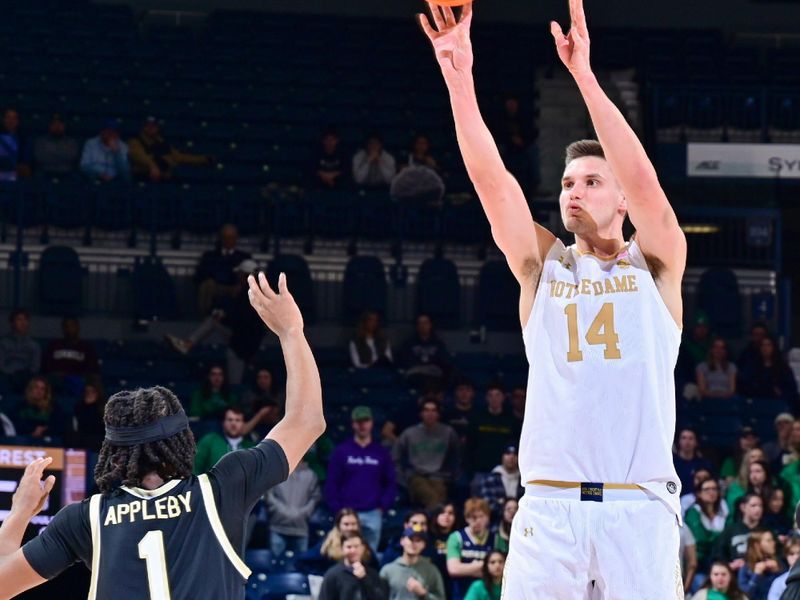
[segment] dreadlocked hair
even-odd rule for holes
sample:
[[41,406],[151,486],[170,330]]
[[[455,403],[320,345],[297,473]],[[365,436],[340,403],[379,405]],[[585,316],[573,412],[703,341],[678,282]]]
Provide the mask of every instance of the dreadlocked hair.
[[[155,471],[165,481],[172,479],[189,477],[192,473],[196,451],[195,439],[189,428],[165,439],[132,446],[116,446],[106,441],[103,442],[94,476],[99,489],[102,493],[107,494],[118,486],[141,487],[142,476]],[[104,420],[106,426],[117,427],[135,427],[149,424],[161,418],[179,413],[182,409],[180,401],[171,391],[163,387],[157,386],[129,391],[120,391],[109,398],[105,407]]]

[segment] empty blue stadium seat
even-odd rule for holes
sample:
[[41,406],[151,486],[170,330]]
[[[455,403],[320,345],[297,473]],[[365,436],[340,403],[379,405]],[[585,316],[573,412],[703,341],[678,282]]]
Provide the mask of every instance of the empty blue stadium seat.
[[368,310],[376,312],[381,315],[385,315],[387,302],[387,282],[383,262],[375,256],[356,256],[349,260],[346,267],[343,282],[343,316],[347,322],[353,322],[364,312]]
[[259,573],[269,573],[272,568],[272,564],[273,556],[270,550],[262,549],[249,549],[245,551],[245,564],[253,571]]
[[486,262],[480,272],[477,293],[478,324],[494,330],[514,330],[520,328],[519,309],[519,286],[505,261],[498,260]]
[[742,300],[737,277],[733,271],[726,268],[717,267],[706,270],[701,276],[697,289],[697,306],[708,314],[712,332],[727,338],[735,338],[740,335],[742,326]]
[[301,255],[281,254],[273,258],[269,263],[266,270],[267,279],[272,287],[277,290],[278,280],[280,273],[285,273],[287,286],[302,312],[305,322],[312,324],[315,320],[316,310],[311,273],[307,262]]
[[134,302],[134,318],[147,320],[156,319],[176,319],[178,312],[174,280],[167,271],[160,259],[152,257],[136,257],[131,278],[131,284]]
[[452,261],[442,258],[426,259],[420,267],[417,279],[417,314],[427,314],[439,328],[455,328],[460,324],[460,300],[461,290],[457,267]]
[[43,313],[49,315],[81,315],[83,306],[83,287],[84,271],[77,253],[73,248],[64,246],[50,246],[42,252],[38,272],[38,292],[39,310]]

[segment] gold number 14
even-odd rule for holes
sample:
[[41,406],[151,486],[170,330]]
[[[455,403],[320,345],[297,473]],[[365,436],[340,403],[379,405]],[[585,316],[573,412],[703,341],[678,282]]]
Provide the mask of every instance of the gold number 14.
[[[585,337],[587,343],[591,345],[604,345],[604,359],[620,359],[621,355],[619,347],[619,336],[615,330],[614,321],[614,303],[605,303],[590,326]],[[567,305],[564,310],[567,317],[567,321],[569,341],[569,349],[567,355],[568,362],[577,362],[583,360],[583,354],[581,350],[578,329],[578,317],[577,304],[573,303]]]

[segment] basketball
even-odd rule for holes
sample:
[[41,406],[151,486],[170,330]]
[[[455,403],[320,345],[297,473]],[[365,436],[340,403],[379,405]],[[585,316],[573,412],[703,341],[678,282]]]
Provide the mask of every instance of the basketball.
[[439,6],[450,7],[460,7],[470,3],[473,0],[429,0],[434,4]]

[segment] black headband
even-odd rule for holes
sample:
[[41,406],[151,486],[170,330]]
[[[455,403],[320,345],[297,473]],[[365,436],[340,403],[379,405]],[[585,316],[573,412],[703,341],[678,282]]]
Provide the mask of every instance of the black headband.
[[189,427],[189,421],[184,411],[161,418],[149,424],[132,427],[116,427],[106,426],[105,442],[115,446],[133,446],[144,443],[157,441],[171,437]]

